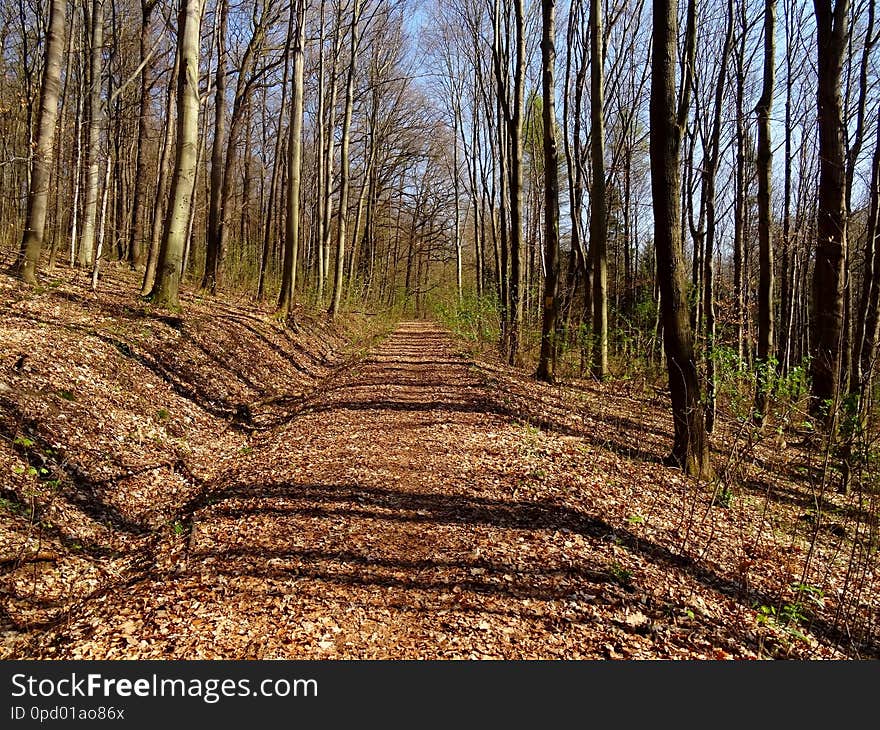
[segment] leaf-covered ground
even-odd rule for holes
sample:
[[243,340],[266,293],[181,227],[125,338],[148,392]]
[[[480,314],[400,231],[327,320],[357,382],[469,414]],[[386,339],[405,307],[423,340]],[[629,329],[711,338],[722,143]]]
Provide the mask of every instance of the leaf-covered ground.
[[[670,436],[665,394],[623,383],[546,386],[513,369],[468,358],[449,334],[431,322],[402,322],[374,348],[363,344],[382,327],[368,323],[355,334],[300,315],[298,331],[280,325],[255,306],[189,299],[179,319],[136,306],[123,285],[95,296],[74,282],[35,296],[4,279],[5,312],[0,327],[3,499],[0,509],[0,561],[4,639],[0,651],[10,658],[726,658],[877,656],[874,561],[859,573],[859,595],[850,601],[846,560],[854,526],[843,517],[819,535],[801,517],[811,489],[775,471],[793,460],[790,446],[763,444],[749,453],[757,483],[719,505],[717,485],[700,484],[661,464]],[[716,461],[736,446],[733,434],[720,433]]]

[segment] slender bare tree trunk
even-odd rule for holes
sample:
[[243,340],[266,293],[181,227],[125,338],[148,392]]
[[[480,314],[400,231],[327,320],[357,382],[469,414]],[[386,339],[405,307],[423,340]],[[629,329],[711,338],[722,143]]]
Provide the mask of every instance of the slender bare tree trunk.
[[555,36],[555,0],[542,0],[542,105],[544,172],[544,259],[546,270],[544,282],[544,297],[540,354],[536,377],[547,382],[555,382],[557,351],[556,335],[559,306],[557,297],[559,262],[559,201],[558,178],[558,152],[556,135],[555,90],[554,72],[556,61]]
[[330,226],[332,215],[332,193],[333,185],[336,109],[340,53],[342,41],[342,3],[338,2],[332,55],[333,61],[330,78],[330,95],[327,107],[327,119],[324,154],[324,187],[320,194],[323,196],[323,222],[321,226],[323,237],[319,242],[318,281],[318,299],[319,305],[323,304],[327,280],[329,276]]
[[141,0],[141,28],[139,40],[140,61],[143,65],[140,76],[140,91],[138,105],[138,129],[135,141],[136,150],[135,155],[134,186],[132,203],[129,245],[129,259],[132,269],[139,270],[144,266],[145,260],[144,233],[144,204],[146,181],[146,167],[144,157],[144,150],[149,132],[148,115],[151,65],[147,58],[147,54],[150,18],[158,0]]
[[216,10],[220,15],[217,43],[217,64],[215,72],[215,112],[214,135],[211,158],[210,191],[207,227],[205,269],[200,287],[215,295],[217,288],[217,277],[222,222],[224,215],[223,207],[224,160],[227,147],[226,124],[227,109],[226,92],[226,41],[229,4],[228,0],[220,0]]
[[734,9],[733,0],[728,0],[728,10],[727,25],[715,95],[713,117],[707,164],[703,173],[703,195],[705,202],[706,228],[705,242],[703,287],[706,342],[706,396],[705,423],[708,434],[713,432],[716,410],[716,388],[715,353],[716,323],[714,293],[714,262],[717,218],[716,209],[716,181],[720,155],[722,116],[727,78],[727,67],[732,49],[734,26]]
[[880,340],[880,113],[878,113],[877,138],[872,164],[872,173],[869,197],[869,214],[866,231],[862,288],[856,321],[857,329],[853,344],[852,360],[854,372],[850,380],[850,392],[858,396],[862,423],[866,425],[870,398],[872,376],[878,356],[878,344]]
[[591,156],[592,174],[590,204],[590,244],[593,266],[593,296],[592,375],[600,380],[607,376],[608,359],[607,248],[607,223],[605,169],[604,78],[604,46],[601,1],[591,0],[590,5],[591,123]]
[[201,0],[180,0],[178,28],[178,50],[180,61],[177,90],[176,160],[171,184],[170,199],[164,227],[156,278],[150,297],[157,305],[172,308],[179,308],[179,286],[181,275],[181,265],[187,237],[191,202],[195,180],[197,148],[199,103],[199,47],[201,12]]
[[328,315],[331,319],[336,317],[339,310],[343,285],[346,228],[347,224],[350,169],[349,155],[351,122],[354,98],[354,80],[360,36],[359,26],[362,4],[362,0],[354,0],[354,6],[352,10],[350,56],[346,85],[346,92],[340,151],[340,185],[339,208],[337,220],[336,264],[332,295]]
[[290,11],[292,15],[296,14],[296,27],[292,46],[293,54],[293,73],[292,106],[288,145],[288,177],[284,259],[281,289],[278,308],[279,315],[284,319],[288,317],[291,309],[296,278],[296,268],[299,251],[300,198],[302,165],[303,92],[304,62],[305,13],[305,0],[296,0]]
[[166,190],[168,181],[171,176],[172,152],[176,125],[173,123],[176,100],[175,90],[179,81],[180,59],[178,46],[166,95],[165,135],[162,144],[156,176],[155,199],[152,220],[151,240],[141,290],[141,295],[146,296],[152,291],[159,257],[166,206]]
[[326,88],[324,51],[325,37],[325,10],[326,0],[321,0],[319,14],[318,61],[317,78],[317,91],[316,114],[317,138],[316,210],[314,216],[316,225],[314,234],[315,244],[316,269],[318,278],[317,287],[319,303],[322,299],[324,282],[324,265],[323,250],[325,238],[325,209],[326,201],[324,193],[326,186],[325,178],[327,174],[325,152],[325,129],[324,125]]
[[289,59],[295,28],[296,14],[291,11],[288,27],[287,39],[285,45],[285,59],[282,83],[281,107],[282,111],[278,121],[278,128],[274,148],[274,160],[268,197],[268,208],[263,230],[263,238],[258,281],[257,300],[262,301],[265,295],[265,279],[270,253],[270,247],[273,230],[273,210],[278,192],[282,168],[283,168],[281,150],[284,137],[282,133],[284,110],[286,108],[290,66]]
[[745,17],[745,3],[740,5],[740,35],[736,59],[736,129],[735,133],[736,145],[736,156],[734,182],[734,311],[736,345],[739,363],[746,357],[745,346],[745,295],[744,278],[745,222],[748,187],[746,179],[745,150],[746,141],[744,112],[746,47],[747,27]]
[[759,283],[758,298],[758,334],[755,418],[762,423],[767,415],[768,391],[771,374],[769,360],[773,352],[774,328],[774,279],[773,250],[771,234],[772,157],[771,134],[771,116],[773,96],[775,55],[776,0],[765,0],[764,33],[764,65],[762,94],[756,109],[758,120],[758,148],[757,152],[758,190]]
[[33,155],[25,226],[16,266],[18,276],[27,283],[36,283],[36,270],[39,262],[45,231],[51,172],[55,147],[55,136],[60,88],[61,65],[64,43],[66,0],[51,0],[50,15],[45,48],[44,66],[37,125],[36,145]]
[[[653,41],[650,107],[650,153],[658,279],[660,290],[664,343],[672,404],[674,429],[674,442],[669,461],[691,475],[707,478],[711,475],[708,438],[705,429],[686,294],[685,264],[680,244],[681,220],[680,197],[680,151],[682,132],[682,114],[676,112],[675,64],[678,30],[677,3],[673,0],[653,0]],[[679,101],[679,109],[687,109],[682,97]]]
[[111,162],[111,158],[108,154],[105,164],[104,185],[102,191],[100,217],[97,234],[97,245],[91,272],[91,287],[92,291],[96,291],[99,277],[100,264],[103,253],[106,236],[106,227],[107,209],[112,170]]
[[510,321],[508,362],[513,366],[519,362],[519,342],[521,334],[523,313],[521,297],[522,281],[521,262],[522,250],[523,170],[523,130],[524,88],[526,81],[525,16],[523,0],[514,0],[514,10],[515,28],[514,32],[515,54],[514,87],[512,117],[509,140],[510,150],[509,172],[510,176],[509,190],[510,196]]
[[92,7],[89,75],[88,112],[87,179],[83,223],[79,251],[79,266],[90,271],[94,255],[98,202],[100,182],[100,166],[101,126],[103,119],[101,94],[102,80],[102,69],[104,10],[103,0],[93,0]]

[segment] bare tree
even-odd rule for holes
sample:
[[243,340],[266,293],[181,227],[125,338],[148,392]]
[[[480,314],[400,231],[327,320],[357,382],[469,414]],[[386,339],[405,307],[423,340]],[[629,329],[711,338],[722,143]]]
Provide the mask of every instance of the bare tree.
[[814,0],[818,55],[818,81],[817,90],[820,174],[818,195],[816,260],[813,281],[811,388],[811,411],[816,415],[823,415],[830,425],[835,409],[831,406],[838,394],[842,348],[844,305],[844,271],[847,243],[845,152],[842,132],[843,118],[840,88],[843,57],[846,51],[849,0]]
[[556,61],[555,38],[555,0],[542,0],[542,96],[544,171],[544,261],[545,267],[543,313],[540,354],[536,377],[547,382],[554,382],[557,352],[556,335],[558,311],[557,295],[559,262],[559,202],[558,179],[558,154],[556,137],[555,90],[554,72]]
[[351,121],[354,99],[354,77],[360,40],[359,25],[364,0],[354,0],[350,29],[350,58],[347,72],[345,105],[341,135],[340,160],[340,182],[339,209],[337,219],[336,263],[333,287],[328,315],[331,319],[336,317],[340,306],[343,284],[346,230],[348,214],[348,205],[350,170],[349,154]]
[[15,268],[19,277],[26,282],[32,284],[36,282],[36,271],[39,261],[45,233],[51,171],[55,149],[55,135],[60,89],[61,62],[63,53],[66,0],[51,0],[49,22],[45,47],[45,57],[38,116],[36,142],[32,162],[25,227]]
[[189,231],[190,209],[195,181],[198,138],[199,90],[199,49],[201,14],[201,0],[180,0],[178,18],[178,51],[180,62],[177,89],[176,158],[171,182],[170,199],[165,221],[155,280],[150,297],[157,305],[172,308],[179,308],[179,288],[183,255]]
[[281,289],[278,308],[280,316],[284,319],[288,317],[292,305],[300,236],[300,198],[302,163],[303,87],[304,62],[305,14],[305,0],[297,0],[291,6],[292,25],[295,29],[291,45],[293,53],[292,107],[288,143],[288,171],[287,204],[284,257]]
[[82,229],[79,247],[79,265],[83,268],[91,270],[94,254],[100,181],[101,129],[103,122],[103,111],[101,94],[103,70],[103,46],[104,0],[93,0],[91,8],[90,53],[87,102],[88,106],[88,136],[86,157],[87,163],[85,198]]
[[591,114],[591,150],[592,180],[590,200],[590,245],[593,267],[593,323],[592,372],[595,377],[601,380],[607,375],[608,363],[607,245],[607,228],[605,160],[604,83],[604,45],[601,0],[591,0],[590,9]]
[[764,65],[762,94],[756,109],[758,120],[758,227],[759,249],[758,333],[756,400],[756,418],[762,422],[766,416],[770,375],[770,358],[774,350],[774,270],[771,225],[772,150],[771,143],[771,116],[774,84],[775,54],[776,0],[765,0],[764,21]]
[[[681,225],[679,164],[683,122],[681,109],[686,109],[685,98],[679,98],[677,110],[675,69],[678,29],[677,4],[671,0],[653,0],[653,41],[650,110],[650,142],[652,197],[654,209],[657,274],[660,286],[664,342],[673,414],[674,442],[669,461],[694,476],[707,477],[711,475],[708,438],[705,429],[686,294],[686,281],[680,241]],[[689,22],[687,43],[693,44],[692,27]],[[689,15],[693,14],[693,0],[689,0]]]

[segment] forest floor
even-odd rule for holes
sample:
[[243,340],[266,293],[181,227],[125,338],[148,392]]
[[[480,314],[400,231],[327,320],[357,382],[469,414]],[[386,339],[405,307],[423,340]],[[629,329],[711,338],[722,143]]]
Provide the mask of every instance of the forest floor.
[[[186,297],[182,316],[158,313],[136,302],[127,274],[108,272],[97,295],[69,273],[36,294],[3,277],[0,323],[0,470],[0,658],[616,658],[837,658],[877,656],[876,554],[861,569],[851,561],[861,518],[849,518],[847,497],[822,494],[832,518],[819,527],[803,517],[815,501],[815,485],[782,469],[811,456],[777,440],[751,446],[749,475],[729,499],[719,500],[718,484],[697,483],[661,463],[671,437],[666,394],[628,382],[545,385],[496,362],[472,359],[450,334],[432,322],[400,322],[391,331],[367,317],[337,328],[300,311],[296,329],[282,326],[256,305]],[[737,448],[735,433],[716,438],[718,463]]]

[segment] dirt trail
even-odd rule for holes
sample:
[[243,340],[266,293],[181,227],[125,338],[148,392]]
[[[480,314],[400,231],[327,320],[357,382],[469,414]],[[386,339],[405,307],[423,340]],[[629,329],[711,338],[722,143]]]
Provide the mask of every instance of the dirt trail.
[[403,323],[367,358],[282,426],[254,434],[233,468],[180,528],[181,534],[157,556],[155,568],[138,582],[93,600],[39,641],[37,654],[50,657],[123,658],[553,658],[693,656],[701,648],[749,657],[754,651],[733,638],[736,623],[752,621],[750,613],[717,592],[704,575],[670,575],[679,567],[664,548],[634,545],[606,522],[608,505],[590,504],[589,493],[566,483],[566,474],[586,459],[600,471],[612,472],[616,457],[589,452],[579,438],[530,428],[508,414],[496,392],[439,327],[426,323]]

